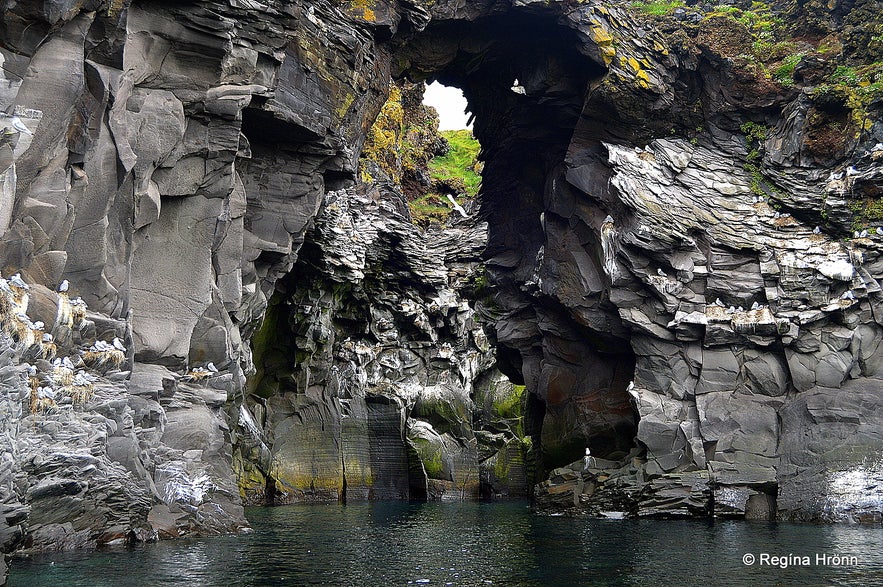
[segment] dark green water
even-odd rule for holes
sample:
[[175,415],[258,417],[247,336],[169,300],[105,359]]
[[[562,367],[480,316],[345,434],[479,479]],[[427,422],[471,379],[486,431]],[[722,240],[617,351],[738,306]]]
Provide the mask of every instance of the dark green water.
[[[44,555],[14,560],[9,586],[13,587],[66,586],[220,586],[321,585],[364,586],[405,585],[501,586],[678,585],[854,585],[864,587],[883,584],[883,529],[851,526],[820,526],[773,523],[665,521],[591,520],[533,515],[524,503],[445,504],[372,503],[351,505],[299,506],[247,510],[255,530],[254,534],[153,544],[133,548]],[[744,554],[811,557],[811,566],[743,565]],[[816,554],[857,556],[857,564],[839,567],[816,565]]]

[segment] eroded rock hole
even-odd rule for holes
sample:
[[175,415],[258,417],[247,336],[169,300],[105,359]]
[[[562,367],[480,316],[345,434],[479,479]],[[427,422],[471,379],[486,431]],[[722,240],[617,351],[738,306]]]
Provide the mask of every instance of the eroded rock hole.
[[[250,392],[267,399],[267,429],[291,431],[274,443],[274,475],[281,492],[310,499],[337,498],[453,499],[525,495],[554,468],[582,459],[587,449],[598,459],[621,460],[635,449],[636,418],[626,389],[634,374],[634,355],[613,307],[605,301],[603,252],[596,233],[568,210],[587,205],[565,179],[565,157],[590,82],[604,71],[577,52],[578,40],[551,20],[514,16],[477,23],[436,23],[396,51],[401,69],[363,150],[356,191],[337,195],[325,173],[325,196],[314,226],[308,231],[296,265],[278,282],[262,331],[255,337],[255,375]],[[430,177],[410,150],[429,120],[408,114],[419,110],[427,80],[462,89],[474,120],[473,133],[481,144],[480,206],[467,204],[463,186]],[[466,208],[442,225],[427,208],[449,206],[445,199]],[[260,117],[247,122],[259,131]]]

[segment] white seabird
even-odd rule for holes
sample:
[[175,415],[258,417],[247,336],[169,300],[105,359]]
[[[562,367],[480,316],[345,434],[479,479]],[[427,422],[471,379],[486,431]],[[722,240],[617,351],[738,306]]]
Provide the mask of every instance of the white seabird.
[[626,390],[627,392],[632,398],[636,400],[636,401],[640,399],[639,395],[635,390],[635,388],[634,381],[630,381],[628,385]]
[[44,333],[42,337],[42,342],[45,343],[50,343],[54,340],[53,339],[52,335],[48,333]]
[[119,338],[115,337],[112,342],[113,347],[118,350],[124,352],[126,352],[126,348],[122,343],[122,342]]
[[883,235],[883,227],[877,227],[876,231],[875,231],[877,235]]
[[69,281],[67,280],[63,280],[60,284],[58,288],[59,293],[60,292],[67,292],[69,288]]
[[841,299],[848,300],[855,300],[855,296],[852,290],[849,290],[842,294]]
[[660,268],[657,269],[657,274],[662,277],[668,277],[666,273]]
[[452,205],[455,210],[464,218],[468,218],[468,215],[464,208],[457,202],[451,194],[446,194],[446,197]]
[[760,304],[756,301],[752,304],[751,310],[757,310],[761,308]]
[[849,166],[846,170],[846,176],[849,177],[857,175],[859,173],[857,169],[853,166]]
[[821,231],[819,226],[815,226],[815,227],[812,232],[815,234],[820,234]]
[[211,372],[214,373],[218,373],[218,369],[217,368],[213,363],[214,362],[210,362],[206,364],[206,369]]
[[20,273],[16,273],[8,279],[9,283],[21,289],[29,289],[29,286],[21,279]]
[[45,328],[45,324],[41,321],[38,321],[33,323],[32,327],[37,330],[41,330]]
[[868,236],[868,232],[867,230],[863,230],[859,233],[859,237],[862,238],[867,238]]
[[714,300],[714,305],[720,307],[725,307],[725,305],[720,298],[716,298],[715,302]]
[[33,132],[26,126],[18,116],[12,116],[8,118],[12,127],[18,132],[29,136],[33,136]]
[[514,93],[522,95],[526,95],[526,91],[524,87],[520,84],[518,79],[516,78],[513,83],[512,87],[509,89]]

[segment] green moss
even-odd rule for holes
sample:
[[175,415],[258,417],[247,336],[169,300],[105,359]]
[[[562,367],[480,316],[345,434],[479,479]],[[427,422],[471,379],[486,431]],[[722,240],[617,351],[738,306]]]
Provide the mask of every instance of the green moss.
[[510,467],[509,465],[508,450],[504,447],[496,453],[494,465],[494,474],[497,479],[502,480],[508,479]]
[[397,182],[401,182],[401,167],[399,157],[404,130],[403,126],[404,114],[401,89],[397,85],[391,84],[388,98],[371,128],[362,151],[362,158],[377,164],[387,176]]
[[420,226],[425,227],[433,223],[442,223],[446,221],[450,214],[452,209],[445,199],[441,196],[437,194],[427,194],[427,195],[412,201],[408,203],[413,222]]
[[830,76],[827,84],[820,85],[813,94],[813,100],[816,105],[823,105],[836,101],[849,109],[851,124],[856,136],[870,129],[872,125],[868,109],[871,104],[883,98],[883,61],[860,66],[839,65]]
[[756,123],[751,121],[747,121],[740,126],[741,132],[745,135],[746,141],[750,144],[755,144],[759,143],[762,144],[766,139],[769,130],[767,126],[762,124]]
[[443,455],[441,448],[423,438],[414,438],[412,442],[423,466],[428,478],[435,479],[445,479]]
[[429,166],[432,179],[447,182],[451,180],[456,180],[464,186],[465,193],[470,197],[476,197],[481,181],[481,176],[476,170],[478,166],[478,157],[480,150],[480,145],[469,129],[446,131],[439,133],[448,141],[449,149],[445,155],[436,157],[429,162]]
[[773,78],[778,82],[784,85],[791,85],[793,82],[793,74],[797,65],[805,53],[796,53],[798,54],[787,55],[782,61],[780,65],[773,70]]
[[674,0],[667,2],[663,1],[659,2],[632,2],[631,6],[636,9],[645,14],[656,16],[664,16],[672,14],[677,8],[684,7],[684,3],[678,0]]
[[493,403],[493,407],[496,414],[503,418],[520,418],[523,412],[522,405],[522,401],[525,390],[525,385],[513,385],[509,394],[497,399]]
[[849,203],[848,207],[853,214],[853,221],[852,226],[853,230],[861,230],[867,227],[870,223],[883,220],[883,198],[874,197],[860,199],[854,200]]

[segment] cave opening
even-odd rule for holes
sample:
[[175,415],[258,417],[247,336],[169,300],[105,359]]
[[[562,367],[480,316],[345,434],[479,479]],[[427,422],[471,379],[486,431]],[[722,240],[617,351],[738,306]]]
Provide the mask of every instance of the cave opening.
[[[315,498],[428,500],[525,495],[553,469],[580,460],[588,447],[594,456],[612,461],[624,459],[636,449],[637,416],[626,389],[634,374],[634,354],[604,285],[602,248],[596,228],[566,209],[580,206],[603,219],[602,198],[568,182],[568,150],[591,86],[606,73],[604,64],[586,58],[578,33],[547,16],[514,12],[469,22],[438,21],[394,48],[392,79],[405,89],[433,82],[462,91],[483,166],[478,197],[468,214],[483,223],[479,240],[460,222],[422,231],[397,225],[394,216],[407,216],[408,184],[402,181],[403,197],[377,181],[376,168],[356,170],[363,201],[353,203],[333,194],[339,178],[325,175],[323,211],[304,235],[296,264],[278,280],[262,329],[255,337],[255,373],[250,382],[250,392],[265,400],[267,428],[287,431],[274,437],[274,487],[279,503],[307,487]],[[475,313],[492,326],[484,343],[495,355],[494,371],[469,383],[450,356],[475,349],[457,345],[464,321],[457,309],[431,300],[451,284],[421,267],[426,252],[447,242],[454,252],[440,254],[447,275],[467,274],[460,286]],[[381,111],[377,122],[401,122]],[[256,133],[257,119],[247,118],[244,126]],[[567,268],[575,258],[580,275]],[[412,389],[423,389],[414,401]],[[400,104],[411,97],[402,91]]]
[[[524,399],[524,430],[540,448],[535,464],[538,481],[550,470],[581,458],[588,447],[594,455],[613,460],[624,458],[636,448],[637,412],[625,389],[634,377],[635,360],[628,335],[598,282],[603,274],[600,259],[601,244],[592,228],[566,212],[567,206],[593,207],[604,218],[598,203],[607,186],[595,186],[596,193],[584,193],[567,182],[568,150],[581,117],[588,92],[607,71],[603,61],[588,59],[584,41],[560,19],[526,11],[482,18],[473,22],[434,22],[398,50],[393,61],[401,66],[392,76],[414,82],[427,81],[461,90],[467,102],[474,134],[482,146],[483,171],[479,199],[482,215],[488,222],[488,238],[484,256],[485,268],[497,294],[490,304],[508,316],[495,322],[497,367],[516,385],[525,385],[530,392]],[[587,258],[578,260],[595,279],[578,303],[573,303],[575,292],[569,276],[558,275],[559,259],[581,253]],[[599,321],[585,319],[591,313],[603,315],[610,328],[598,328]],[[565,282],[556,292],[543,285],[543,278]],[[577,232],[581,240],[569,239],[566,232]]]

